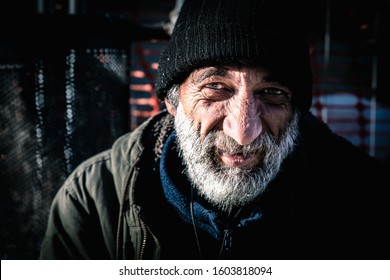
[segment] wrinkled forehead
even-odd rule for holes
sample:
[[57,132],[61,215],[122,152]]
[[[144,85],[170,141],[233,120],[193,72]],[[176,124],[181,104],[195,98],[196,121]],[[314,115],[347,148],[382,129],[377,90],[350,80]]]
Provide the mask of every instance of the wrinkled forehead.
[[256,77],[257,73],[259,78],[263,81],[272,82],[283,84],[288,87],[288,84],[286,79],[282,73],[284,71],[270,70],[274,68],[272,68],[264,65],[260,66],[261,65],[245,60],[240,61],[235,61],[228,63],[218,64],[197,68],[192,71],[185,80],[192,79],[195,83],[199,83],[209,78],[214,77],[232,78],[238,73],[244,72],[254,74]]

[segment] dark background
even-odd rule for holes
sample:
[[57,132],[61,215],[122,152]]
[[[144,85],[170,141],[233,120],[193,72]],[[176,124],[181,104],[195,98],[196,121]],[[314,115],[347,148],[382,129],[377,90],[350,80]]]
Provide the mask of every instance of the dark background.
[[[167,29],[169,14],[175,7],[176,0],[112,0],[108,1],[78,0],[42,0],[32,1],[10,0],[0,5],[0,228],[0,259],[36,259],[44,230],[52,198],[67,176],[82,160],[109,147],[118,136],[135,128],[148,117],[159,111],[163,105],[153,93],[159,54],[169,36]],[[311,53],[315,80],[312,112],[329,124],[332,129],[366,152],[388,163],[390,159],[390,119],[389,38],[390,1],[382,0],[365,2],[344,0],[311,1],[306,7],[310,25]]]

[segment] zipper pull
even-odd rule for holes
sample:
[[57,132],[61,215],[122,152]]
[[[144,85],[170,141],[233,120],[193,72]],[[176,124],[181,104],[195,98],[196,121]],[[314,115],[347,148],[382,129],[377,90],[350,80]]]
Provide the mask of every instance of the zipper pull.
[[219,255],[219,259],[222,259],[227,258],[231,255],[232,251],[232,230],[228,228],[224,230],[224,234],[220,250]]

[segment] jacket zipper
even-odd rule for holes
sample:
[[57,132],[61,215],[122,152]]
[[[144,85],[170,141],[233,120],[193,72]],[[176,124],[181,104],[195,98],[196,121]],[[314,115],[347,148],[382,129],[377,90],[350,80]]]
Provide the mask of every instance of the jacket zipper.
[[139,258],[141,261],[144,257],[146,246],[147,241],[148,243],[148,234],[149,234],[153,237],[154,243],[153,253],[152,254],[153,258],[156,258],[158,253],[158,241],[156,238],[150,231],[141,218],[140,221],[140,222],[143,233],[143,238],[139,256]]
[[146,247],[146,243],[148,238],[147,237],[147,229],[145,224],[141,219],[140,221],[141,227],[143,231],[144,235],[143,233],[143,238],[141,247],[139,257],[140,260],[142,260],[144,256],[144,252]]
[[224,235],[222,241],[221,248],[219,254],[219,259],[220,259],[225,256],[229,256],[231,254],[232,246],[232,230],[228,228],[224,230]]

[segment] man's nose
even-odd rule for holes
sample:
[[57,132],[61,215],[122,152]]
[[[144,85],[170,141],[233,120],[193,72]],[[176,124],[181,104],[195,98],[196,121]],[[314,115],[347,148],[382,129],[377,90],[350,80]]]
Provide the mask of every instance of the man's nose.
[[237,94],[239,95],[236,99],[232,101],[230,105],[226,116],[223,123],[223,127],[224,133],[234,139],[238,143],[242,145],[246,145],[251,143],[261,134],[262,130],[262,122],[260,116],[260,106],[256,101],[252,93],[242,92]]

